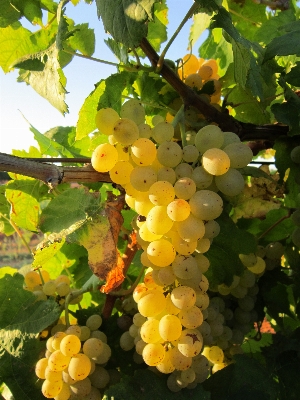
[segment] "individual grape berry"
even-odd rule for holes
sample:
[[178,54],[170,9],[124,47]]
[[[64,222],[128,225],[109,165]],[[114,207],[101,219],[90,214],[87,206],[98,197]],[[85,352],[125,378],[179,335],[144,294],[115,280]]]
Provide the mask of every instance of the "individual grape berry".
[[207,125],[199,130],[197,133],[195,140],[195,145],[201,154],[203,154],[208,150],[214,148],[219,148],[222,146],[224,139],[224,135],[220,128],[218,126],[214,125]]
[[118,160],[118,153],[115,147],[112,145],[108,143],[103,143],[105,144],[100,144],[93,152],[92,154],[91,163],[94,169],[99,172],[108,172],[114,167]]
[[120,118],[117,112],[111,108],[101,108],[97,113],[95,118],[95,122],[97,127],[102,134],[108,135],[112,135],[113,133],[113,127],[115,124],[119,119]]
[[224,174],[228,171],[230,166],[233,167],[231,164],[230,159],[226,152],[218,148],[208,148],[210,149],[206,150],[202,157],[202,165],[205,170],[210,174],[218,176]]
[[299,164],[300,164],[300,146],[297,146],[293,148],[290,155],[291,156],[291,160],[296,163]]
[[126,118],[133,121],[138,125],[143,124],[145,119],[145,110],[140,101],[136,99],[130,99],[123,103],[123,104],[121,108],[120,113],[121,118]]
[[125,146],[127,146],[133,144],[139,137],[139,130],[137,125],[133,120],[126,118],[120,118],[115,124],[113,128],[113,135],[116,141],[121,144]]

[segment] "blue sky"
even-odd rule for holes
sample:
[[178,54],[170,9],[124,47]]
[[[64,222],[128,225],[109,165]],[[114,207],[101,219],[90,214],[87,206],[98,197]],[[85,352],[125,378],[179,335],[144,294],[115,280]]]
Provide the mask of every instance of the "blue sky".
[[[24,117],[36,128],[43,133],[55,126],[67,126],[76,125],[79,111],[85,99],[94,88],[94,83],[116,72],[116,68],[76,57],[64,70],[67,80],[67,92],[66,101],[69,107],[69,113],[64,117],[52,106],[29,86],[24,83],[16,83],[18,72],[14,71],[5,75],[1,69],[0,74],[0,152],[11,153],[11,149],[28,149],[30,145],[34,145],[33,134],[29,131],[28,124]],[[103,41],[107,36],[104,32],[102,24],[97,17],[95,4],[87,5],[82,1],[75,7],[69,2],[67,11],[67,15],[77,23],[89,22],[89,26],[95,30],[96,38],[96,51],[94,56],[108,61],[117,62],[114,56]],[[194,0],[168,0],[170,25],[168,33],[170,37],[173,33],[192,4]],[[189,21],[169,50],[167,57],[174,60],[178,59],[187,53],[189,30],[191,24]],[[196,55],[199,44],[194,45]]]

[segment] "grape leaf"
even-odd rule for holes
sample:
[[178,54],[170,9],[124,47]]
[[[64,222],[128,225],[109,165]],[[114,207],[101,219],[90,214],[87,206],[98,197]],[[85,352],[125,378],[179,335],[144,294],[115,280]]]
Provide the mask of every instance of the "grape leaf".
[[285,77],[286,82],[294,86],[300,87],[300,62],[297,62],[296,64]]
[[254,398],[261,400],[277,400],[277,394],[276,385],[269,373],[259,362],[244,355],[237,355],[234,357],[235,362],[214,374],[202,384],[205,390],[210,391],[212,400],[237,400],[241,399],[246,400],[250,400]]
[[190,28],[189,41],[189,43],[195,44],[205,30],[209,27],[210,21],[210,17],[208,14],[204,13],[198,13],[193,15],[193,22]]
[[275,37],[266,47],[265,55],[263,60],[266,61],[277,56],[295,55],[300,56],[300,24],[297,20],[293,25],[293,29],[290,31],[278,37]]
[[219,235],[213,240],[213,244],[205,255],[206,255],[210,262],[210,267],[206,274],[207,277],[211,285],[214,286],[224,283],[229,286],[232,282],[234,275],[240,276],[243,272],[244,268],[239,258],[238,254],[248,254],[255,251],[256,247],[256,242],[254,236],[247,232],[239,229],[234,223],[230,217],[224,213],[216,220],[219,224],[221,229]]
[[39,198],[41,191],[41,184],[38,180],[28,179],[26,180],[19,180],[11,181],[7,184],[6,193],[6,197],[11,205],[10,217],[15,224],[20,227],[34,232],[38,231],[38,226],[40,210]]
[[36,378],[32,372],[34,365],[40,357],[41,350],[45,348],[43,343],[37,340],[37,334],[57,320],[61,312],[60,307],[53,300],[41,301],[36,301],[36,297],[31,293],[23,289],[23,276],[19,274],[15,274],[14,276],[6,275],[0,280],[0,344],[1,348],[0,367],[0,379],[6,383],[16,399],[42,400],[40,389],[36,383]]
[[5,192],[6,188],[4,185],[0,187],[0,232],[5,234],[7,236],[11,235],[16,232],[15,231],[9,222],[10,212],[10,204],[5,196]]
[[43,71],[31,71],[21,70],[18,80],[20,82],[24,82],[32,87],[36,92],[47,100],[64,115],[64,114],[68,112],[68,108],[64,100],[65,100],[66,88],[65,90],[66,79],[59,63],[58,56],[58,50],[54,43],[45,53],[47,57]]
[[113,53],[119,60],[122,64],[127,64],[129,63],[128,56],[128,52],[126,48],[122,43],[118,43],[114,40],[111,38],[107,38],[109,39],[105,39],[104,41],[109,48]]
[[138,95],[142,103],[151,104],[150,106],[146,105],[145,109],[147,114],[147,112],[155,113],[160,111],[160,109],[155,110],[155,106],[160,104],[162,100],[162,96],[160,92],[164,85],[164,82],[156,77],[149,76],[148,74],[143,74],[136,79],[133,85],[135,91]]
[[33,267],[37,267],[42,266],[58,252],[59,252],[62,246],[63,246],[65,242],[63,239],[60,243],[54,242],[56,243],[49,244],[49,246],[37,249],[34,253],[34,260],[32,264]]
[[10,0],[0,0],[0,28],[4,28],[18,21],[21,17],[21,12],[14,7],[12,5]]
[[166,384],[166,376],[160,376],[147,369],[140,369],[135,372],[133,377],[124,376],[120,383],[112,386],[104,392],[103,400],[109,400],[113,398],[116,400],[122,400],[126,398],[126,400],[135,400],[138,398],[142,400],[151,400],[154,398],[168,400],[185,400],[189,398],[194,398],[198,400],[210,400],[210,393],[204,390],[200,384],[193,390],[184,389],[176,393],[170,391]]
[[[267,213],[266,217],[259,225],[260,231],[261,233],[265,232],[272,227],[272,229],[264,236],[264,240],[268,242],[273,242],[282,240],[288,238],[291,234],[295,226],[289,217],[288,210],[281,208],[277,210],[272,210]],[[283,219],[280,223],[277,222]]]
[[153,19],[153,6],[156,0],[96,0],[98,16],[102,19],[104,25],[104,29],[111,34],[114,39],[118,42],[123,43],[126,47],[131,48],[138,46],[142,38],[147,36],[147,22]]
[[160,51],[161,44],[167,40],[167,30],[168,20],[167,16],[168,12],[168,8],[165,0],[159,2],[155,2],[154,7],[154,20],[148,23],[148,29],[147,38],[150,43],[154,49],[158,52]]
[[90,28],[88,23],[83,23],[85,24],[80,24],[73,27],[74,31],[72,35],[67,41],[67,42],[74,51],[79,50],[83,55],[92,56],[95,50],[95,37],[94,30]]
[[40,227],[43,232],[59,232],[70,227],[76,223],[80,224],[85,222],[89,215],[93,215],[99,208],[99,199],[85,190],[84,188],[71,188],[56,196],[42,211],[40,219]]
[[106,294],[124,281],[123,268],[124,264],[117,248],[118,238],[121,227],[123,223],[123,217],[121,211],[124,205],[124,198],[120,197],[115,200],[110,199],[106,203],[105,207],[97,217],[83,226],[72,235],[72,239],[77,241],[88,250],[88,259],[89,265],[93,273],[100,278],[107,281],[105,289]]

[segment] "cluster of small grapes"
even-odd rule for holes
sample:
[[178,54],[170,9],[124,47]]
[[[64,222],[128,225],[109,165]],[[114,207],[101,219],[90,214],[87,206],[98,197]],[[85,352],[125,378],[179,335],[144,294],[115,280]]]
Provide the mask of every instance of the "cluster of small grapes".
[[102,323],[102,319],[100,315],[94,314],[87,319],[85,326],[71,325],[67,328],[65,325],[61,324],[54,326],[51,332],[52,336],[47,340],[45,357],[40,359],[36,365],[35,372],[38,378],[44,380],[42,387],[42,393],[47,398],[53,398],[56,400],[102,400],[100,389],[106,388],[110,380],[110,374],[104,367],[111,356],[111,350],[107,343],[107,339],[105,334],[98,329]]
[[[33,270],[28,272],[24,276],[24,289],[32,292],[37,298],[37,300],[46,300],[50,297],[54,298],[60,305],[64,304],[66,296],[74,290],[70,286],[70,278],[66,275],[60,275],[54,280],[51,279],[49,273],[45,270],[41,270],[35,271]],[[79,303],[82,299],[82,295],[70,300],[70,304],[75,304]]]
[[214,104],[218,104],[221,99],[221,83],[219,82],[218,67],[217,63],[215,59],[206,60],[202,58],[198,58],[192,54],[187,54],[182,59],[182,63],[179,64],[178,73],[180,78],[184,80],[185,84],[193,88],[194,86],[197,90],[201,90],[204,84],[208,82],[212,82],[214,86],[214,90],[212,94],[207,96],[208,101]]
[[[137,240],[143,251],[141,261],[148,269],[143,282],[136,289],[132,297],[137,302],[139,312],[134,317],[134,324],[121,336],[121,347],[128,350],[136,345],[136,352],[149,366],[153,366],[165,373],[181,374],[187,385],[193,386],[207,377],[209,370],[205,366],[205,372],[193,369],[192,364],[198,357],[203,360],[200,354],[204,340],[198,329],[203,323],[203,311],[209,304],[207,279],[204,274],[209,266],[209,261],[203,254],[209,249],[214,237],[218,235],[220,228],[215,219],[219,217],[223,208],[223,201],[217,190],[230,197],[238,194],[244,189],[244,179],[238,169],[246,166],[252,159],[252,152],[233,132],[223,132],[215,125],[206,126],[197,132],[194,145],[188,145],[182,148],[173,140],[174,130],[172,125],[155,117],[153,127],[144,123],[145,110],[137,100],[128,100],[122,107],[120,116],[110,108],[98,110],[96,122],[100,132],[107,134],[109,143],[102,144],[96,148],[92,156],[92,165],[99,172],[109,172],[112,181],[122,186],[126,191],[125,199],[129,207],[137,212],[134,224],[137,234]],[[206,358],[202,364],[209,365]]]
[[282,256],[284,252],[284,246],[279,242],[274,242],[265,246],[258,246],[255,254],[240,254],[240,258],[245,268],[244,272],[240,277],[234,276],[233,283],[229,286],[224,284],[216,286],[217,288],[210,288],[210,304],[204,312],[204,321],[199,330],[202,334],[205,348],[202,353],[213,364],[212,373],[220,369],[231,363],[233,355],[242,352],[241,345],[247,335],[253,327],[253,323],[259,319],[255,310],[255,305],[259,289],[257,283],[258,279],[263,275],[266,270],[271,270],[280,265]]

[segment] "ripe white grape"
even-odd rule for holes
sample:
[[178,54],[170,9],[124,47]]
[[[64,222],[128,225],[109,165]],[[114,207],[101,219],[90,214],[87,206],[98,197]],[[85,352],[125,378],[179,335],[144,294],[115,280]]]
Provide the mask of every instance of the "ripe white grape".
[[175,369],[175,368],[171,362],[170,358],[170,354],[168,349],[166,349],[165,354],[165,356],[162,362],[156,365],[157,370],[165,374],[169,374],[173,372]]
[[140,101],[136,99],[130,99],[123,103],[123,104],[121,108],[120,113],[121,118],[126,118],[133,121],[138,125],[143,124],[145,119],[145,110]]
[[170,219],[174,221],[183,221],[187,219],[190,214],[190,207],[189,203],[185,200],[181,199],[176,199],[174,200],[168,204],[167,209],[167,213]]
[[50,280],[50,281],[44,283],[43,287],[42,289],[44,293],[48,296],[54,296],[56,291],[56,284],[54,280]]
[[45,379],[51,382],[58,382],[62,381],[62,371],[53,371],[47,366],[45,370]]
[[148,191],[152,184],[156,182],[157,180],[157,175],[153,168],[149,166],[141,166],[133,169],[130,176],[130,182],[133,187],[137,190],[141,192],[145,192]]
[[173,139],[174,133],[174,129],[173,125],[165,121],[164,121],[157,123],[152,130],[152,137],[156,142],[160,144],[164,142],[165,141],[170,141]]
[[60,343],[60,350],[65,356],[69,356],[71,357],[78,353],[80,353],[79,352],[81,348],[81,342],[79,338],[75,335],[70,334],[63,337]]
[[114,167],[118,160],[118,153],[115,147],[112,145],[108,143],[103,143],[105,144],[101,144],[93,151],[91,159],[91,163],[94,169],[99,172],[108,172]]
[[233,168],[242,168],[247,166],[252,160],[253,155],[252,151],[249,146],[248,146],[241,142],[237,143],[232,143],[226,146],[223,150],[228,156],[230,160],[230,167]]
[[142,340],[146,343],[155,343],[160,342],[162,338],[159,331],[159,320],[152,318],[151,318],[144,323],[141,328],[140,333]]
[[183,279],[191,279],[197,275],[198,269],[198,265],[196,260],[191,256],[189,256],[177,255],[174,260],[172,264],[172,268],[176,276],[177,277]]
[[60,344],[62,340],[66,335],[66,333],[64,332],[56,332],[53,336],[51,343],[52,348],[55,350],[60,350]]
[[174,247],[175,251],[182,255],[187,255],[185,256],[192,254],[196,249],[197,245],[197,241],[186,241],[181,238],[178,233],[175,233],[172,237],[172,243]]
[[177,347],[173,347],[169,352],[170,361],[177,370],[181,371],[186,370],[191,367],[192,363],[192,359],[193,358],[184,356],[178,349]]
[[256,274],[260,274],[264,271],[266,267],[266,263],[265,262],[261,257],[257,257],[257,261],[256,264],[250,267],[247,268],[252,272]]
[[148,343],[144,348],[142,354],[144,360],[146,364],[150,366],[154,366],[160,364],[163,360],[165,356],[165,350],[162,344],[156,343]]
[[182,149],[177,143],[173,142],[166,141],[162,143],[161,143],[157,150],[157,158],[158,160],[163,166],[168,167],[175,167],[179,164],[182,159]]
[[81,334],[81,330],[80,326],[76,325],[71,325],[66,329],[65,333],[68,335],[72,335],[70,334],[78,336],[79,339]]
[[113,183],[124,185],[130,182],[130,176],[133,169],[133,167],[130,162],[126,161],[118,161],[114,166],[109,172],[110,177]]
[[46,380],[45,380],[42,385],[42,394],[47,398],[53,398],[59,394],[62,389],[63,385],[63,384],[62,380],[58,382],[53,382]]
[[100,355],[102,353],[103,349],[103,343],[100,339],[96,338],[89,338],[84,342],[82,350],[84,354],[90,358],[96,357]]
[[196,299],[196,295],[195,291],[191,288],[186,286],[180,286],[178,287],[173,289],[171,293],[171,300],[174,305],[181,310],[190,308],[194,306]]
[[[204,253],[208,251],[210,247],[211,243],[209,239],[205,238],[201,238],[198,242],[197,244],[196,251],[199,253]],[[207,271],[203,271],[201,272],[205,272]]]
[[77,380],[82,380],[86,378],[89,374],[91,369],[91,362],[89,357],[82,353],[79,353],[72,357],[69,364],[68,368],[68,372],[71,378]]
[[192,214],[190,214],[187,219],[183,221],[179,221],[177,224],[177,230],[179,235],[183,240],[188,241],[195,241],[203,237],[205,232],[205,227],[203,222],[201,219],[197,218]]
[[201,351],[203,344],[203,338],[200,332],[196,329],[185,329],[177,341],[177,345],[178,349],[184,356],[189,357],[194,357],[198,355]]
[[71,358],[70,356],[66,356],[59,350],[55,350],[50,356],[48,360],[48,366],[54,371],[63,371],[69,364]]
[[159,324],[159,333],[161,337],[164,341],[172,341],[176,340],[180,337],[182,330],[182,325],[179,319],[176,315],[167,314],[160,319]]
[[177,178],[174,169],[170,167],[164,167],[160,169],[159,170],[157,173],[157,180],[160,181],[167,181],[173,185],[176,181]]
[[86,322],[86,326],[92,331],[98,330],[102,323],[102,318],[101,316],[97,314],[93,314],[88,318]]
[[197,188],[200,189],[205,189],[209,187],[212,184],[213,180],[213,176],[204,169],[203,166],[195,167],[192,173],[192,179],[195,183]]
[[218,126],[214,125],[207,125],[199,130],[197,133],[195,140],[195,145],[199,151],[199,152],[203,154],[204,153],[209,149],[214,148],[219,148],[222,146],[224,139],[224,135],[220,128]]
[[239,143],[240,141],[240,139],[238,135],[232,132],[223,132],[224,136],[224,141],[221,147],[222,149],[226,147],[228,145],[232,143]]
[[188,145],[183,147],[183,159],[185,162],[192,163],[198,160],[199,156],[199,152],[196,146],[192,145]]
[[201,89],[203,86],[202,78],[196,73],[192,73],[194,74],[190,74],[186,77],[185,82],[186,85],[192,88],[197,88],[195,89],[201,90]]
[[93,387],[100,389],[105,388],[103,387],[107,386],[110,381],[110,376],[108,372],[104,367],[100,366],[97,365],[94,372],[89,376],[89,378]]
[[152,129],[149,124],[143,123],[139,125],[138,124],[139,133],[139,137],[141,138],[145,138],[149,139],[151,137],[152,133]]
[[174,186],[174,189],[176,197],[180,199],[187,200],[196,192],[196,185],[192,178],[184,177],[179,179],[178,179]]
[[131,146],[131,155],[133,160],[137,165],[142,166],[147,166],[151,165],[154,161],[156,157],[157,152],[155,144],[150,140],[146,138],[138,138]]
[[191,178],[192,176],[193,169],[192,166],[187,163],[180,163],[175,169],[175,171],[177,179],[184,178],[184,177]]
[[64,297],[68,295],[66,294],[69,294],[71,290],[70,288],[70,284],[66,282],[63,282],[57,283],[57,281],[55,281],[56,285],[56,292],[59,296]]
[[193,306],[187,309],[182,309],[178,315],[178,317],[180,320],[182,325],[186,328],[190,329],[194,329],[198,327],[202,324],[203,320],[203,315],[201,311],[196,305]]
[[97,127],[102,134],[108,135],[112,135],[113,133],[113,128],[115,124],[119,119],[120,118],[118,114],[114,109],[110,108],[101,108],[97,113],[95,118],[95,122]]
[[147,248],[147,255],[150,261],[155,265],[160,267],[164,267],[170,265],[173,261],[175,258],[176,253],[174,248],[173,246],[168,240],[164,239],[160,239],[150,243]]
[[125,146],[127,146],[133,144],[139,137],[139,130],[137,125],[133,120],[126,118],[121,118],[114,124],[113,131],[113,135],[115,139],[118,143],[120,143]]
[[166,302],[165,296],[160,292],[156,291],[151,291],[151,292],[147,294],[138,301],[138,310],[140,314],[146,317],[154,317],[159,314],[164,310]]
[[170,202],[174,200],[175,196],[175,191],[173,185],[167,181],[157,181],[150,187],[149,192],[149,198],[151,202],[155,205],[163,205],[167,206]]
[[88,376],[87,378],[84,379],[74,383],[70,385],[70,387],[71,393],[79,397],[83,397],[88,395],[90,393],[91,389],[91,381]]
[[229,157],[225,151],[218,148],[211,148],[207,150],[206,150],[202,157],[202,165],[205,170],[210,174],[218,176],[224,174],[228,171],[230,166],[233,168],[235,167],[232,165]]
[[45,379],[45,371],[48,365],[48,359],[46,358],[41,358],[36,364],[35,369],[35,373],[37,377],[41,379]]
[[176,275],[175,275],[171,266],[166,266],[168,267],[161,268],[158,272],[158,278],[163,285],[169,285],[173,284],[176,278]]
[[69,399],[71,395],[70,386],[64,382],[63,382],[61,391],[54,397],[54,400],[67,400]]
[[191,198],[189,202],[192,214],[197,218],[204,220],[210,220],[218,218],[221,214],[223,209],[223,201],[221,197],[216,193],[209,190],[202,190],[196,192]]
[[103,342],[103,351],[97,356],[93,357],[93,361],[97,364],[105,364],[110,359],[111,355],[111,348],[107,344]]
[[218,176],[215,177],[215,183],[219,190],[224,194],[228,196],[235,196],[241,193],[242,193],[243,190],[245,186],[245,182],[243,177],[241,173],[237,170],[232,168],[230,168],[225,174]]
[[212,239],[216,237],[220,232],[220,225],[214,220],[210,220],[205,223],[205,231],[204,238]]
[[128,331],[127,331],[123,333],[120,338],[120,346],[124,351],[128,351],[131,350],[135,346],[134,342],[134,338],[132,337]]
[[213,346],[209,349],[208,353],[208,357],[211,362],[220,364],[221,363],[222,363],[224,358],[224,354],[222,350],[217,346]]
[[284,246],[279,242],[275,242],[268,244],[266,247],[266,252],[265,256],[270,259],[273,260],[280,259],[284,253]]

